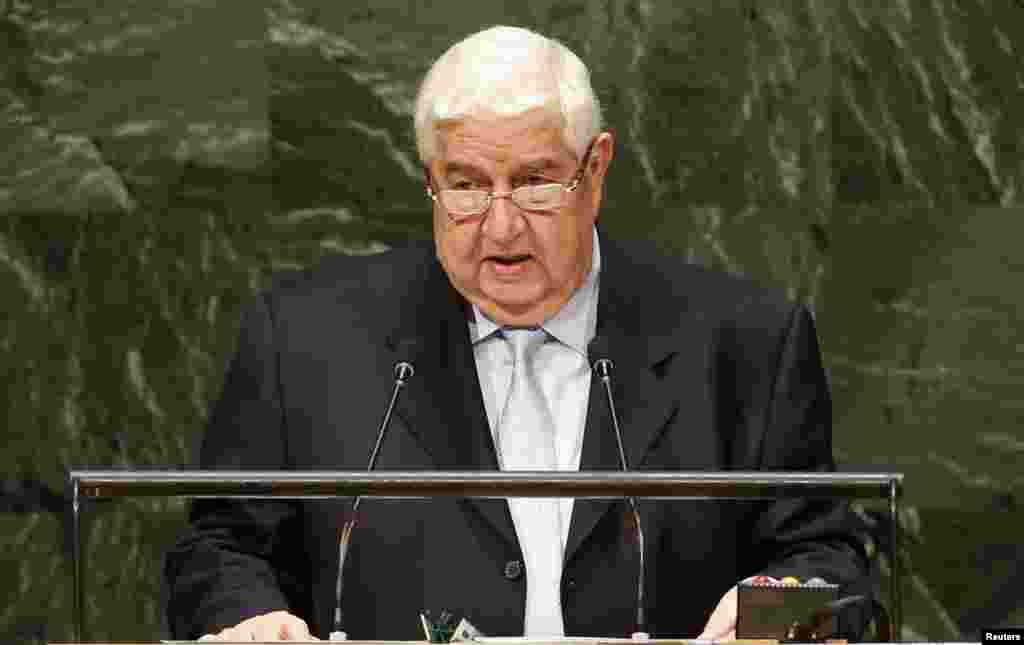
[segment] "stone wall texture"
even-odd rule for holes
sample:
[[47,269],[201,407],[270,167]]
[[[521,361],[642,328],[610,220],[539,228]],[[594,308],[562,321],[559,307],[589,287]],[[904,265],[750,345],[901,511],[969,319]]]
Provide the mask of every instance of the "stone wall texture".
[[[41,642],[72,637],[64,474],[71,467],[179,468],[188,464],[236,339],[239,308],[278,269],[314,265],[324,254],[376,252],[405,239],[430,237],[429,216],[413,142],[410,108],[419,77],[450,43],[492,23],[526,26],[561,39],[588,63],[617,144],[602,222],[612,236],[651,238],[672,253],[782,289],[815,309],[835,395],[835,450],[844,470],[899,470],[906,474],[905,637],[949,640],[970,637],[982,626],[1024,623],[1024,253],[1024,3],[1020,0],[437,0],[0,0],[0,380],[7,394],[0,399],[0,642]],[[91,505],[86,512],[90,638],[152,641],[161,634],[160,556],[183,524],[184,502],[143,499]],[[884,529],[884,519],[868,505],[863,520]]]

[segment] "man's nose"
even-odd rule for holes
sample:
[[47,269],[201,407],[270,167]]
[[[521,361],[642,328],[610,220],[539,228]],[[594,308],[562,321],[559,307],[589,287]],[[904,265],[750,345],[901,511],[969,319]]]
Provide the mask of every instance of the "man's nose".
[[522,210],[512,201],[510,193],[496,193],[492,199],[490,210],[483,223],[485,235],[497,240],[505,240],[513,238],[521,232],[524,223]]

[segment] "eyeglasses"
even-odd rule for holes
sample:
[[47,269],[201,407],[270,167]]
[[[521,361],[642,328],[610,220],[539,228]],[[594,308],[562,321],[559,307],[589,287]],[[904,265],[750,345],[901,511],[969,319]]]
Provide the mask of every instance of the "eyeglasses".
[[504,193],[480,190],[441,189],[435,192],[429,171],[425,168],[427,193],[432,200],[442,205],[450,219],[456,222],[461,222],[488,212],[494,200],[508,198],[519,208],[526,211],[537,212],[554,211],[563,204],[565,193],[575,192],[582,181],[594,141],[591,141],[586,150],[582,161],[577,171],[568,183],[548,183],[522,186]]

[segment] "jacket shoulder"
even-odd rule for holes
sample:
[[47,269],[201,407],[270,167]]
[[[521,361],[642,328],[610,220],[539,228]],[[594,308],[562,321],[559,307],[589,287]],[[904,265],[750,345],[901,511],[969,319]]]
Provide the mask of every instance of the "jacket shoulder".
[[380,295],[422,273],[421,268],[434,260],[433,245],[427,242],[416,241],[394,247],[379,253],[364,255],[331,255],[323,258],[316,264],[305,269],[276,272],[272,277],[269,286],[263,292],[264,296],[274,301],[310,298],[330,293],[336,296],[361,292],[373,292]]
[[695,315],[724,324],[753,324],[757,326],[785,324],[791,317],[795,309],[801,306],[789,299],[781,289],[767,286],[752,278],[698,265],[681,256],[667,255],[648,242],[629,242],[621,246],[620,250],[628,260],[633,283],[658,305],[661,315],[671,315],[675,312],[687,315]]

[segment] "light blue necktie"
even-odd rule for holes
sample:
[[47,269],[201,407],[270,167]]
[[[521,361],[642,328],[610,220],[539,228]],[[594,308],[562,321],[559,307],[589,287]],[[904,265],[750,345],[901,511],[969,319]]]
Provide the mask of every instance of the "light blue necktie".
[[[548,339],[547,332],[539,329],[505,329],[502,333],[512,346],[514,355],[514,374],[500,426],[499,448],[503,470],[557,470],[554,419],[542,391],[535,370],[535,358],[538,350]],[[564,549],[559,501],[553,498],[508,498],[509,507],[523,553],[527,585],[524,636],[563,636],[564,628],[560,599],[560,582]]]

